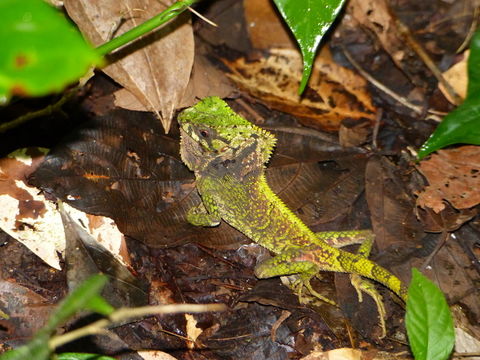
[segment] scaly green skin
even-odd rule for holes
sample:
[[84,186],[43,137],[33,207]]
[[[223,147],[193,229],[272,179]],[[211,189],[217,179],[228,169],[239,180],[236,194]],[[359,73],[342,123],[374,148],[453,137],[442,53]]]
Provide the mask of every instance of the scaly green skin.
[[[250,123],[232,111],[224,101],[216,97],[211,97],[203,100],[193,107],[183,111],[178,118],[181,128],[181,156],[186,165],[195,173],[198,191],[202,198],[203,204],[189,212],[187,218],[192,224],[200,226],[214,226],[219,224],[221,219],[237,229],[254,241],[277,254],[274,258],[260,264],[256,268],[256,275],[260,278],[294,274],[299,274],[303,285],[313,292],[309,283],[310,279],[321,271],[343,272],[360,275],[382,283],[406,301],[407,291],[399,279],[382,267],[368,259],[372,239],[369,231],[326,232],[319,235],[312,232],[270,189],[265,178],[265,165],[268,161],[275,145],[276,138],[270,133]],[[346,244],[358,242],[356,238],[367,237],[368,242],[356,255],[337,248]]]

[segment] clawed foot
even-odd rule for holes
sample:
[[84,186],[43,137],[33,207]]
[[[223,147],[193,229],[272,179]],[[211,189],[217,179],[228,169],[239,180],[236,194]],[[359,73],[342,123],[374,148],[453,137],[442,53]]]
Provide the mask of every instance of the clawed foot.
[[[311,302],[313,297],[334,306],[338,306],[335,302],[314,290],[310,282],[313,276],[309,275],[296,275],[282,277],[282,281],[293,290],[298,297],[300,304],[307,304]],[[384,338],[386,335],[386,330],[385,319],[386,313],[382,297],[378,292],[372,282],[356,274],[350,274],[351,282],[357,293],[359,302],[363,302],[363,293],[365,293],[372,297],[375,302],[379,316],[379,324],[382,330],[380,338]],[[307,289],[308,294],[305,294],[304,289]]]
[[386,335],[386,330],[385,319],[386,313],[382,297],[378,292],[372,282],[356,274],[350,274],[351,283],[357,292],[359,302],[363,302],[363,292],[367,294],[372,297],[376,304],[379,316],[379,320],[382,331],[380,338],[384,338]]
[[[333,300],[329,299],[321,294],[314,290],[310,283],[312,276],[308,275],[293,275],[295,276],[286,277],[289,284],[288,285],[295,293],[298,297],[300,304],[307,304],[311,302],[313,297],[334,306],[338,306]],[[303,291],[305,287],[308,290],[309,294],[305,294]]]

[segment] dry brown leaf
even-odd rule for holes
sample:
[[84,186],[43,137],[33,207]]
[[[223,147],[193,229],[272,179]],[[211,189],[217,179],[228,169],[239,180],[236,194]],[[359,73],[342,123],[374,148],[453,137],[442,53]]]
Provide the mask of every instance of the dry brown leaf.
[[424,191],[418,193],[417,205],[423,208],[428,207],[438,213],[445,208],[445,200],[458,209],[465,209],[473,207],[480,203],[480,148],[477,146],[463,146],[458,148],[445,150],[440,150],[428,159],[421,162],[417,169],[425,176],[429,184]]
[[337,64],[333,60],[328,49],[325,46],[315,60],[309,87],[301,98],[297,92],[302,70],[301,56],[297,50],[289,49],[272,49],[269,56],[256,61],[247,61],[244,57],[233,61],[223,60],[232,72],[229,76],[236,84],[267,103],[273,108],[289,113],[299,118],[303,124],[323,130],[332,131],[338,130],[341,121],[346,118],[360,119],[365,118],[373,122],[375,115],[375,108],[372,103],[370,95],[366,88],[366,81],[352,71]]
[[[194,46],[192,28],[188,20],[188,14],[183,14],[162,28],[127,46],[114,53],[115,62],[103,69],[106,74],[133,94],[144,107],[144,111],[154,111],[161,119],[164,129],[168,132],[174,111],[178,106],[185,92],[190,76],[190,72],[193,64]],[[65,7],[69,15],[76,23],[87,38],[96,46],[104,43],[114,36],[118,36],[162,11],[167,5],[172,4],[173,0],[162,2],[155,0],[126,0],[122,1],[110,0],[99,1],[77,0],[65,0]]]
[[[229,97],[234,90],[233,86],[222,71],[218,69],[207,59],[205,55],[199,54],[197,50],[195,53],[195,59],[190,80],[183,97],[177,107],[182,108],[188,107],[194,104],[195,99],[201,99],[210,96],[217,96],[221,98]],[[144,107],[133,94],[125,89],[120,89],[113,94],[115,98],[114,103],[118,106],[131,110],[140,111],[144,111]]]

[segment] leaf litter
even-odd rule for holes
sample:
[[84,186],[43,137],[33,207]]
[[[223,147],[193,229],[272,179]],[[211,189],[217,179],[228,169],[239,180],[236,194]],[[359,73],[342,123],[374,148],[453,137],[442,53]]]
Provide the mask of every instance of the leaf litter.
[[[377,250],[372,257],[407,279],[411,265],[422,267],[439,241],[439,235],[426,231],[448,231],[454,234],[430,261],[427,275],[436,279],[451,301],[467,307],[470,317],[479,318],[480,310],[474,300],[478,271],[468,265],[474,260],[465,249],[475,248],[475,234],[478,230],[476,180],[478,154],[474,147],[461,147],[436,154],[416,165],[405,149],[419,147],[435,125],[405,108],[395,100],[362,79],[346,60],[342,49],[346,47],[364,69],[403,97],[424,107],[432,106],[447,110],[450,105],[436,90],[436,81],[402,40],[395,25],[395,17],[400,15],[439,63],[451,64],[454,45],[460,46],[466,36],[465,28],[454,24],[460,7],[430,0],[420,12],[414,3],[390,4],[352,1],[328,39],[330,54],[324,49],[318,77],[328,84],[313,82],[305,99],[315,101],[306,105],[294,97],[300,60],[285,29],[277,27],[266,2],[246,1],[245,12],[240,2],[225,0],[205,8],[207,16],[221,26],[217,31],[196,21],[196,41],[206,54],[203,59],[216,67],[208,81],[214,85],[224,81],[223,64],[228,64],[241,87],[230,104],[245,117],[260,120],[270,128],[278,127],[279,146],[267,172],[272,186],[302,219],[315,230],[373,227],[377,236]],[[355,345],[345,335],[346,322],[338,319],[338,314],[324,305],[314,311],[289,300],[274,299],[278,284],[274,279],[256,283],[252,270],[258,258],[266,255],[263,249],[249,245],[245,238],[224,224],[216,229],[196,229],[185,223],[185,210],[199,201],[192,177],[179,161],[176,134],[164,136],[154,117],[105,108],[114,108],[113,93],[121,88],[112,83],[114,90],[105,95],[82,100],[91,122],[65,140],[56,148],[31,181],[45,192],[97,215],[117,214],[116,223],[128,237],[124,250],[132,259],[132,273],[150,283],[149,299],[156,302],[205,301],[224,301],[233,307],[230,317],[205,314],[190,320],[176,316],[154,321],[150,319],[118,330],[130,348],[191,349],[192,344],[164,334],[162,330],[185,335],[192,320],[204,331],[197,338],[193,348],[208,347],[207,358],[251,358],[249,354],[262,354],[263,358],[302,357],[319,344],[323,350]],[[165,66],[181,78],[177,85],[150,85],[147,94],[135,95],[137,99],[155,94],[144,102],[158,105],[155,110],[166,118],[179,106],[189,106],[193,98],[220,91],[214,86],[200,91],[195,85],[187,100],[183,100],[190,74],[194,49],[190,46],[191,26],[185,21],[185,37],[177,38],[176,43],[185,42],[185,48],[170,53]],[[95,36],[98,44],[123,31],[118,20],[135,21],[146,11],[122,11],[120,5],[142,10],[143,4],[106,4],[104,9],[89,8],[90,16],[79,1],[77,14],[88,37]],[[341,285],[339,298],[354,327],[372,350],[375,325],[363,330],[360,319],[377,315],[362,305],[350,310],[351,301],[342,298],[351,291]],[[292,114],[304,125],[332,131],[362,123],[360,141],[348,133],[342,142],[348,149],[326,141],[315,131],[301,129]],[[394,337],[402,337],[402,313],[385,292],[391,332]],[[90,30],[91,13],[113,10],[101,29]],[[163,48],[147,55],[139,63],[148,69],[166,52]],[[151,81],[156,71],[138,74],[137,83]],[[254,302],[235,302],[239,295],[250,294],[255,294]],[[105,91],[102,82],[93,78],[92,93]],[[333,276],[327,273],[315,286],[328,287]],[[377,346],[399,349],[398,343],[376,342]],[[319,318],[334,318],[327,330]],[[274,46],[268,45],[268,38],[281,33]],[[368,145],[364,148],[354,147],[356,141]],[[230,93],[234,86],[228,85],[222,94]],[[466,24],[472,17],[465,13],[462,18]],[[403,16],[417,10],[419,17]],[[287,79],[288,86],[281,87],[281,79]],[[273,342],[270,332],[274,327],[276,336]],[[284,307],[292,314],[285,319]],[[104,116],[95,116],[101,110]]]

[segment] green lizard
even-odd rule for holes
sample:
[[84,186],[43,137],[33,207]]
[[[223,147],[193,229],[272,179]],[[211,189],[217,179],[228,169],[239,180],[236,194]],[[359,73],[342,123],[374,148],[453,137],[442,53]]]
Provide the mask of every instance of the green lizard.
[[[405,301],[407,296],[407,290],[400,280],[382,267],[368,259],[373,240],[372,232],[367,230],[314,233],[276,196],[267,183],[265,176],[265,165],[269,160],[276,142],[274,135],[252,124],[234,112],[224,101],[217,97],[210,97],[204,99],[194,106],[183,111],[178,117],[181,130],[181,142],[180,151],[183,162],[195,173],[197,189],[202,199],[202,203],[188,212],[187,221],[198,226],[217,226],[222,219],[257,243],[274,252],[276,256],[257,265],[255,275],[260,278],[297,274],[296,288],[301,298],[303,286],[314,296],[326,301],[330,302],[311,287],[310,280],[321,271],[343,272],[353,274],[352,280],[361,301],[361,290],[372,296],[377,304],[383,329],[385,333],[383,302],[372,284],[359,276],[372,279],[381,283],[389,288]],[[365,239],[356,255],[338,248],[346,245],[361,242]]]

